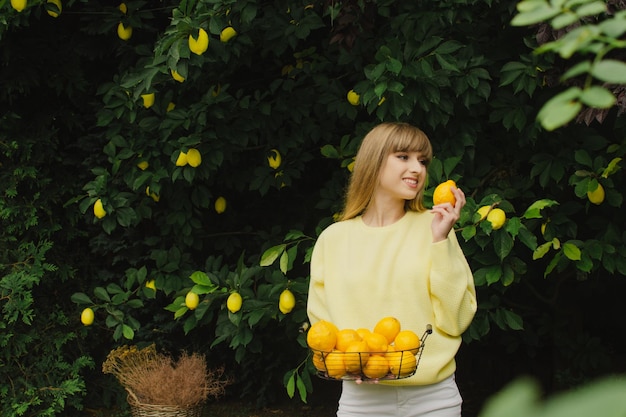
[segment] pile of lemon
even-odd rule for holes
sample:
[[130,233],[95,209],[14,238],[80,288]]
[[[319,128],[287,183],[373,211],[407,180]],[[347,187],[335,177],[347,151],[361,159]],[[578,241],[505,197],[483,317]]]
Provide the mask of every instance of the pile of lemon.
[[336,325],[328,321],[322,320],[313,324],[307,332],[307,343],[313,354],[312,358],[313,364],[318,371],[331,378],[338,379],[396,379],[410,376],[417,370],[417,360],[416,356],[421,346],[421,340],[417,334],[410,330],[402,330],[400,321],[394,317],[383,317],[372,330],[364,328],[354,329],[338,329]]

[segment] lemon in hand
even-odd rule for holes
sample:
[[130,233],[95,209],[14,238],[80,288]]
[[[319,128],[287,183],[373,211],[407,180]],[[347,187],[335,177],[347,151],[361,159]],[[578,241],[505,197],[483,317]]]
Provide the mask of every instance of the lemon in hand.
[[198,38],[194,38],[192,34],[189,35],[188,41],[188,45],[191,52],[198,55],[202,55],[208,48],[209,42],[209,38],[207,33],[204,29],[200,28],[198,32]]
[[433,194],[433,203],[436,205],[447,203],[450,203],[453,207],[456,203],[456,198],[453,193],[452,190],[456,188],[456,183],[452,180],[447,180],[436,187]]

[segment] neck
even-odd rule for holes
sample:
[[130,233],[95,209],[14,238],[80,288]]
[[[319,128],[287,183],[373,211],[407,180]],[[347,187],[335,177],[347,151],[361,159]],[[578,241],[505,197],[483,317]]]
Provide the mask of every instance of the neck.
[[372,227],[380,227],[389,225],[394,223],[401,219],[405,215],[404,200],[399,203],[388,204],[384,204],[375,200],[373,200],[362,215],[362,219],[365,224]]

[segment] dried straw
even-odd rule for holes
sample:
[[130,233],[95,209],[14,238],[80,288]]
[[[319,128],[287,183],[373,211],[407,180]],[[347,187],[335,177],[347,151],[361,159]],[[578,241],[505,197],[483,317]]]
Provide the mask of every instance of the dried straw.
[[103,364],[103,372],[113,374],[125,389],[134,395],[139,402],[145,404],[155,404],[190,407],[205,401],[210,396],[217,398],[223,394],[226,386],[232,382],[229,378],[224,377],[224,367],[208,370],[205,357],[196,353],[192,354],[184,352],[176,362],[169,356],[157,352],[153,344],[146,348],[138,350],[134,347],[116,349],[111,352]]

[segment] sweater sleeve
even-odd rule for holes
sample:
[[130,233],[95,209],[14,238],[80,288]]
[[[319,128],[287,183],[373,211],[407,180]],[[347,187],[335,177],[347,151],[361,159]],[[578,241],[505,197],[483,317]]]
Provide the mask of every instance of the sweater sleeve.
[[326,306],[325,283],[324,284],[323,236],[320,235],[314,247],[310,263],[310,278],[307,305],[307,313],[311,324],[321,320],[329,320]]
[[430,290],[436,325],[441,331],[451,336],[460,336],[470,325],[477,308],[476,294],[472,272],[460,247],[454,231],[451,231],[447,239],[433,244],[432,249],[432,259],[430,279]]

